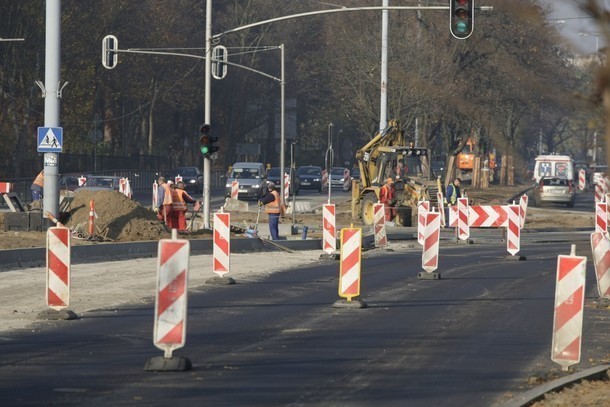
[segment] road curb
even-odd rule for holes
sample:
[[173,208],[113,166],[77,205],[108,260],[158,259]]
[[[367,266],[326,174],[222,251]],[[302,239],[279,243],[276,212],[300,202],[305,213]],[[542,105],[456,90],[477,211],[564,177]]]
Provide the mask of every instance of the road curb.
[[584,380],[597,380],[604,379],[604,375],[606,374],[605,378],[608,379],[607,372],[610,368],[610,365],[603,365],[590,368],[571,375],[560,378],[544,384],[528,391],[522,394],[518,397],[504,405],[504,407],[526,407],[543,398],[548,393],[555,392],[571,385],[576,384]]

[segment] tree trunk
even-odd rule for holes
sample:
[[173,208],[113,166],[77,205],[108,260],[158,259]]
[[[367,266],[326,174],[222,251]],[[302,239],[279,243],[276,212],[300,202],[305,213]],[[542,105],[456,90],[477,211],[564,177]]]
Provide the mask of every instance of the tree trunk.
[[473,165],[472,182],[471,184],[472,188],[476,189],[480,188],[481,184],[481,169],[480,167],[481,159],[479,156],[475,156],[473,160]]
[[515,185],[514,180],[514,173],[513,156],[511,156],[513,155],[507,156],[507,185],[509,186],[513,186]]

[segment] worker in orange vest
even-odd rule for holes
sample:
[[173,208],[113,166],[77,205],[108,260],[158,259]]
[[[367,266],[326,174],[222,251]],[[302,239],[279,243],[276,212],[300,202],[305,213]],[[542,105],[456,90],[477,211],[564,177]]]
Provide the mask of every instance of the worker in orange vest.
[[185,185],[183,181],[179,181],[176,186],[172,193],[172,211],[174,224],[179,232],[187,232],[186,219],[185,215],[188,209],[188,203],[195,204],[197,201],[190,196],[185,190]]
[[386,179],[386,183],[380,188],[379,195],[379,199],[380,203],[384,204],[385,214],[385,220],[389,222],[393,220],[396,215],[397,211],[395,207],[396,203],[395,196],[394,180],[390,177]]
[[36,177],[31,186],[31,190],[32,200],[33,201],[41,200],[43,198],[44,182],[44,170],[42,170]]
[[157,206],[154,210],[159,220],[165,223],[166,226],[171,229],[175,227],[172,216],[172,191],[170,185],[166,182],[165,178],[161,176],[158,179]]

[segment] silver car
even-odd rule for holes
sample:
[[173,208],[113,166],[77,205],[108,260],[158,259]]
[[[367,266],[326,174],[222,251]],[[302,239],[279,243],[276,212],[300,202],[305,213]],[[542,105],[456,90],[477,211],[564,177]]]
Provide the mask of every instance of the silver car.
[[535,185],[533,193],[535,206],[540,206],[544,203],[556,203],[565,204],[569,207],[574,207],[575,199],[575,190],[573,186],[572,180],[564,178],[560,178],[542,177],[539,182]]

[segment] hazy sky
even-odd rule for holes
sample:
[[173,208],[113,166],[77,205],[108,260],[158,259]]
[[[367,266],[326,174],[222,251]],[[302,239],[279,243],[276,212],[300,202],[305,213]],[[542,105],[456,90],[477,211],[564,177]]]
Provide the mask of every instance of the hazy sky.
[[[592,53],[596,51],[596,40],[599,38],[598,45],[600,49],[605,46],[601,37],[596,37],[597,30],[596,23],[577,7],[575,0],[543,0],[543,2],[548,4],[552,10],[550,18],[558,23],[558,30],[563,35],[574,45],[576,50],[585,53]],[[606,5],[610,6],[610,0],[603,0]],[[590,36],[578,35],[584,33]]]

